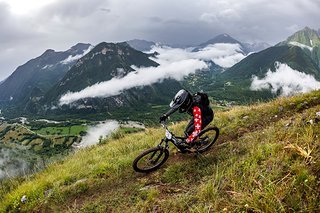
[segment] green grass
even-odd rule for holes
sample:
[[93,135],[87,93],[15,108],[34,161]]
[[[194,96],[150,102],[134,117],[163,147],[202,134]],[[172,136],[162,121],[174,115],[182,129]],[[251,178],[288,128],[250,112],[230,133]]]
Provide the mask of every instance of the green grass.
[[[149,147],[155,146],[164,135],[164,129],[150,128],[145,131],[122,136],[117,139],[110,139],[103,144],[79,151],[68,157],[62,162],[52,164],[44,171],[14,182],[12,187],[7,186],[2,191],[2,201],[0,201],[0,209],[4,212],[145,212],[153,211],[166,212],[319,212],[320,186],[320,139],[320,123],[316,123],[316,113],[320,111],[320,90],[306,95],[289,98],[278,99],[272,102],[244,107],[236,107],[226,112],[217,112],[213,123],[221,129],[221,134],[216,145],[205,155],[180,154],[171,146],[169,160],[158,170],[149,174],[138,174],[134,172],[131,166],[133,159],[143,150]],[[187,122],[182,122],[169,127],[180,135]],[[22,204],[20,200],[24,194],[28,200]]]

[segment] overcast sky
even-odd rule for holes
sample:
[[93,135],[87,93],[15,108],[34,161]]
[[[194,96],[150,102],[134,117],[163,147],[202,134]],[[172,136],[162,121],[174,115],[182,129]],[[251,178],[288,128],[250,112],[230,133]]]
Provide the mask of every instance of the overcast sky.
[[195,0],[66,0],[0,0],[0,81],[7,77],[19,66],[40,55],[47,49],[53,49],[57,51],[66,50],[78,42],[90,43],[95,45],[103,41],[112,42],[123,41],[136,38],[171,44],[198,44],[206,41],[221,33],[228,33],[237,40],[248,42],[261,41],[273,44],[286,39],[289,35],[307,26],[317,30],[320,26],[320,0]]

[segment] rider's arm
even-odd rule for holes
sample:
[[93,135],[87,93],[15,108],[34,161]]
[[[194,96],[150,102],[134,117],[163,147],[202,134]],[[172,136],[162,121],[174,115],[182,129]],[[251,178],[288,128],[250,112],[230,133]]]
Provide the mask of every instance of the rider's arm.
[[188,143],[193,141],[198,134],[200,133],[202,124],[202,116],[201,109],[197,106],[196,105],[193,109],[194,126],[194,131],[189,136],[186,141],[188,142]]
[[170,108],[163,116],[168,117],[172,114],[178,110],[178,108],[172,107],[174,108]]

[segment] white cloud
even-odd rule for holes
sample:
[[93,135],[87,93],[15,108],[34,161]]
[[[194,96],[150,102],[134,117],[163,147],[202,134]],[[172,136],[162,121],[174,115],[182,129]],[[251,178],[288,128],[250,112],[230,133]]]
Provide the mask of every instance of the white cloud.
[[157,62],[161,64],[166,61],[170,62],[177,61],[185,59],[190,59],[207,60],[205,61],[211,60],[215,63],[222,67],[227,68],[232,66],[244,58],[246,56],[243,54],[239,44],[221,43],[210,45],[196,52],[192,52],[191,49],[185,49],[165,47],[161,47],[157,46],[152,49],[151,52],[155,51],[159,53],[160,57]]
[[74,55],[76,56],[69,55],[68,58],[67,58],[59,63],[66,64],[70,63],[79,59],[85,55],[93,49],[93,46],[88,46],[90,47],[86,50],[84,50],[82,54]]
[[207,64],[202,61],[194,59],[187,59],[184,60],[167,64],[161,65],[155,68],[153,67],[136,69],[138,70],[135,72],[131,72],[124,77],[120,79],[118,78],[114,78],[108,81],[95,84],[84,89],[78,92],[69,92],[61,97],[60,102],[61,105],[68,104],[83,98],[94,97],[108,97],[120,94],[124,90],[139,86],[145,86],[166,79],[171,78],[181,80],[184,76],[194,72],[199,69],[207,68]]
[[87,131],[87,134],[83,137],[81,143],[76,147],[86,147],[94,145],[98,143],[100,138],[104,138],[119,128],[119,123],[116,121],[111,120],[107,120],[107,121],[101,123],[95,126],[90,126]]
[[320,83],[311,75],[306,74],[293,69],[286,64],[284,64],[277,62],[276,65],[276,70],[277,71],[273,72],[269,69],[264,78],[260,79],[256,76],[253,76],[251,87],[252,90],[259,90],[270,89],[272,93],[277,94],[279,91],[281,96],[288,96],[293,95],[299,93],[305,93],[313,90],[320,89]]
[[210,60],[222,67],[228,68],[232,66],[246,57],[242,52],[242,51],[239,44],[219,43],[216,44],[208,46],[201,50],[201,51],[193,53],[194,57],[199,59]]
[[11,178],[16,176],[20,174],[26,174],[29,170],[29,163],[25,161],[23,156],[18,149],[11,149],[4,147],[0,147],[0,180],[4,178]]

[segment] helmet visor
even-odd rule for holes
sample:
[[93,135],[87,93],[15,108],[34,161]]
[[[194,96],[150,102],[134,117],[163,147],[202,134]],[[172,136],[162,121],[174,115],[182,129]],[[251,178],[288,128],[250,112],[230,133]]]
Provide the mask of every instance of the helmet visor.
[[169,105],[171,108],[175,108],[178,107],[183,103],[182,96],[183,95],[185,91],[184,90],[180,90],[175,96],[172,100]]

